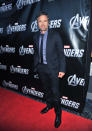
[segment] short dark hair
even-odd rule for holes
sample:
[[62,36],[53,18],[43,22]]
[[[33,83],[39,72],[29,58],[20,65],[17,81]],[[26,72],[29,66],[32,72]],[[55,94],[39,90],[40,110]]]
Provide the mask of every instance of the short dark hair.
[[37,19],[41,16],[43,15],[47,16],[48,20],[49,19],[48,14],[46,12],[42,11],[38,14]]

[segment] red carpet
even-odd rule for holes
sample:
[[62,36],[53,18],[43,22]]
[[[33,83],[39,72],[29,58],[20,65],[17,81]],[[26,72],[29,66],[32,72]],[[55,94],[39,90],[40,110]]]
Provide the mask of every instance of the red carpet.
[[55,116],[54,111],[53,109],[44,115],[40,114],[41,109],[45,107],[45,104],[41,103],[26,97],[20,95],[11,91],[5,90],[7,89],[0,88],[0,131],[92,131],[92,120],[89,120],[79,116],[63,111],[62,116],[62,123],[60,127],[58,129],[54,128],[54,122]]

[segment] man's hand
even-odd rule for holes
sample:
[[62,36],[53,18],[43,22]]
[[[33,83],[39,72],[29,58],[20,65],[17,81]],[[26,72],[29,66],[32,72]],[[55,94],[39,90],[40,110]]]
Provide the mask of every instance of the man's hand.
[[61,78],[66,74],[63,72],[59,72],[58,77]]

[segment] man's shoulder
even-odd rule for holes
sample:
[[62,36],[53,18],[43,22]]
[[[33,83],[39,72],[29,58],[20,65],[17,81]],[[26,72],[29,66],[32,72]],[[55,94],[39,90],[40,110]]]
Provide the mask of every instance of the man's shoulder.
[[59,32],[57,30],[53,29],[49,29],[49,32],[53,34],[59,34]]
[[48,31],[50,35],[56,36],[60,36],[60,34],[57,30],[53,29],[49,29],[49,31]]
[[35,32],[33,32],[32,36],[35,40],[39,34],[39,31]]
[[35,36],[39,34],[39,31],[35,32],[33,32],[34,37]]

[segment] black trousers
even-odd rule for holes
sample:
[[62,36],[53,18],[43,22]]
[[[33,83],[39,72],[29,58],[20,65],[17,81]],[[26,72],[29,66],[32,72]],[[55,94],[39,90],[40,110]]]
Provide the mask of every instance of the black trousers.
[[59,80],[57,71],[49,69],[47,64],[39,64],[38,66],[38,70],[37,68],[39,76],[42,83],[42,86],[44,90],[45,95],[45,99],[48,107],[49,106],[50,108],[54,107],[55,111],[56,114],[60,114],[61,112],[60,98],[59,83],[60,80]]

